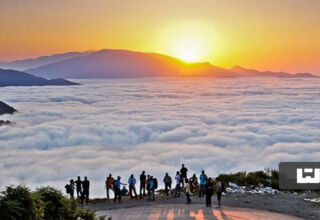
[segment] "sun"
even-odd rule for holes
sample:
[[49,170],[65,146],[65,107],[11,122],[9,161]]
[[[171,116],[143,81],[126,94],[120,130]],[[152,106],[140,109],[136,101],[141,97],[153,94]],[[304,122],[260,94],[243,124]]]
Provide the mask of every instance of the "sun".
[[201,45],[204,43],[198,40],[192,36],[184,36],[184,37],[177,40],[176,45],[172,48],[174,48],[174,54],[175,56],[188,62],[194,62],[199,61],[204,58],[205,52],[205,45]]
[[163,51],[167,54],[178,58],[186,62],[203,62],[208,61],[208,59],[212,54],[212,45],[214,41],[212,32],[208,30],[208,27],[202,24],[193,22],[186,23],[174,24],[172,26],[168,27],[162,32],[161,37],[161,46]]

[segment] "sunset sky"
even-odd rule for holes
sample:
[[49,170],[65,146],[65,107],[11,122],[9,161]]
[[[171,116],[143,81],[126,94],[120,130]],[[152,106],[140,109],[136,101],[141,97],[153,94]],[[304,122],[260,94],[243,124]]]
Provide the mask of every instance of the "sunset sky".
[[213,64],[227,68],[237,65],[265,70],[320,73],[320,0],[188,0],[95,0],[57,0],[53,1],[41,0],[0,0],[0,60],[5,61],[71,51],[97,50],[105,48],[134,50],[139,51],[163,53],[189,61],[208,61]]

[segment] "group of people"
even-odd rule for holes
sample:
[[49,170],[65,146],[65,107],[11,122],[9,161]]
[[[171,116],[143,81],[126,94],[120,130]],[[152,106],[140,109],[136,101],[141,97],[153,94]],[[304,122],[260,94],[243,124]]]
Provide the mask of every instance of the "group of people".
[[[180,197],[181,187],[185,188],[185,192],[187,203],[188,205],[191,201],[191,194],[196,192],[197,189],[199,189],[199,197],[204,197],[206,194],[206,206],[209,207],[211,206],[211,198],[214,193],[214,186],[216,186],[216,190],[218,203],[219,208],[221,205],[221,198],[222,194],[225,190],[224,184],[218,177],[214,180],[213,178],[208,178],[203,169],[199,178],[200,180],[200,185],[196,173],[190,178],[188,180],[187,175],[188,170],[183,163],[181,168],[176,174],[175,178],[176,182],[175,191],[174,197]],[[171,184],[169,184],[171,178],[167,173],[164,179],[166,196],[168,194],[168,188],[172,189],[171,188]]]
[[78,176],[76,181],[75,182],[72,178],[69,182],[69,184],[65,185],[66,191],[66,193],[70,195],[71,198],[74,198],[74,191],[76,190],[78,200],[79,198],[82,204],[84,204],[84,200],[87,205],[89,201],[89,194],[90,182],[85,175],[83,182],[80,176]]
[[[140,177],[140,191],[139,198],[141,199],[146,197],[146,189],[147,191],[148,199],[151,200],[155,200],[155,191],[158,187],[158,183],[157,179],[150,175],[146,175],[144,170],[141,174]],[[112,176],[112,174],[108,174],[110,175],[107,177],[105,182],[107,198],[109,201],[110,197],[110,191],[111,189],[114,193],[114,200],[116,203],[117,199],[120,203],[121,201],[121,196],[126,195],[127,191],[125,187],[127,184],[121,182],[121,178],[119,175],[115,180]],[[133,174],[131,174],[128,180],[129,190],[129,194],[131,199],[138,199],[137,193],[136,190],[136,183],[137,183],[136,179]],[[121,186],[122,184],[123,188],[121,190]]]
[[[199,182],[195,173],[191,178],[187,178],[188,170],[183,163],[180,170],[176,172],[175,181],[175,188],[172,190],[172,179],[167,172],[163,178],[163,182],[165,187],[164,191],[167,197],[170,191],[173,197],[179,197],[183,188],[184,190],[187,204],[191,203],[191,195],[199,189],[199,197],[203,197],[206,196],[206,206],[211,207],[211,198],[215,191],[217,192],[218,206],[221,206],[221,197],[222,193],[225,189],[223,182],[218,177],[215,179],[207,177],[204,170],[200,173]],[[105,181],[106,193],[107,199],[110,200],[110,189],[114,194],[114,202],[121,202],[121,197],[128,194],[131,199],[138,199],[136,188],[137,181],[133,174],[131,174],[126,183],[121,182],[121,177],[113,178],[112,174],[109,174]],[[142,199],[147,196],[149,200],[154,201],[155,199],[155,191],[158,187],[158,183],[157,178],[155,178],[151,175],[146,175],[144,170],[140,175],[140,189],[139,198]],[[73,199],[74,195],[74,190],[76,187],[77,196],[81,201],[82,205],[85,199],[87,204],[89,200],[89,190],[90,184],[86,176],[82,182],[79,176],[76,181],[70,179],[70,184],[66,185],[67,192]],[[127,184],[129,187],[129,192],[126,188]],[[215,186],[216,190],[213,190]]]

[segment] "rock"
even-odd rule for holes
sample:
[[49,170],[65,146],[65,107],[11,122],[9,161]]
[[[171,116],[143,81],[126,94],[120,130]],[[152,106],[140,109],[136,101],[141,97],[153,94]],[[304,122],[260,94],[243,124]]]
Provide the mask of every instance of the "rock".
[[278,194],[279,192],[279,191],[270,187],[266,187],[260,186],[256,187],[252,186],[248,187],[244,186],[238,186],[237,184],[229,182],[229,187],[226,188],[226,192],[230,194],[233,193],[242,193],[259,194]]

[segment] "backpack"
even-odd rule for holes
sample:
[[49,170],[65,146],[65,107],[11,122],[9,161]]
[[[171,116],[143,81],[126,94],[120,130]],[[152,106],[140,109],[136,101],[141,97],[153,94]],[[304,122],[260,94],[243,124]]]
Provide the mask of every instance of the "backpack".
[[66,193],[69,194],[71,193],[70,186],[71,185],[67,184],[65,186],[66,189]]
[[154,188],[157,189],[158,187],[158,183],[157,178],[155,178],[153,179],[154,183]]

